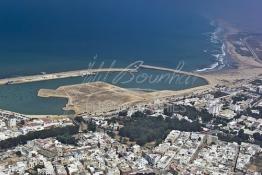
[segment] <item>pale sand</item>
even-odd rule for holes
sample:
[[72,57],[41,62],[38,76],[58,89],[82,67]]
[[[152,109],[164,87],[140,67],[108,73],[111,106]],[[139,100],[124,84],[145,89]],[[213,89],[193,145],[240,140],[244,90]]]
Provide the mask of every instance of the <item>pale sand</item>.
[[[115,86],[107,83],[101,82],[93,82],[91,83],[82,84],[67,86],[62,86],[55,90],[45,89],[41,89],[38,93],[39,96],[44,97],[62,97],[68,99],[68,103],[64,109],[65,110],[74,110],[78,114],[87,113],[91,115],[93,114],[98,115],[103,114],[107,112],[119,110],[122,108],[124,108],[138,104],[144,104],[157,99],[167,97],[171,95],[175,95],[178,94],[182,95],[188,93],[192,91],[192,89],[189,89],[181,91],[164,91],[154,92],[134,91]],[[194,92],[205,89],[206,88],[200,87],[194,88]]]
[[107,112],[125,107],[129,105],[148,100],[148,93],[137,91],[132,91],[112,85],[107,83],[101,82],[92,82],[94,83],[78,84],[79,85],[64,86],[60,87],[56,90],[42,89],[37,94],[42,97],[61,97],[68,98],[68,103],[64,109],[65,110],[74,110],[78,114],[83,113],[98,114],[102,114],[103,112]]

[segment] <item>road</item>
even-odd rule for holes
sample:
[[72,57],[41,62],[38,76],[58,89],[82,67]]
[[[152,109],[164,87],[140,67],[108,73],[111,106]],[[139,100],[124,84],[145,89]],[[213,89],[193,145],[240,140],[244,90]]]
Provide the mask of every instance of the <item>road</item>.
[[243,42],[249,50],[255,59],[256,61],[261,63],[261,61],[259,57],[258,57],[256,53],[253,49],[248,43],[247,40],[250,38],[248,37],[246,38],[244,38]]

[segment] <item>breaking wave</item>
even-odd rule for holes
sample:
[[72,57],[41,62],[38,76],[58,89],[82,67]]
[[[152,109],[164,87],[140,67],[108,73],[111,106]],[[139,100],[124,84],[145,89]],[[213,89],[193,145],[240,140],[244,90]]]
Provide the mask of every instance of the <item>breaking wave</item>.
[[[220,53],[218,54],[210,54],[216,58],[214,63],[212,64],[208,67],[196,70],[198,72],[203,72],[212,70],[217,69],[223,69],[221,68],[225,67],[224,61],[226,54],[226,46],[222,39],[221,40],[220,36],[223,31],[223,29],[219,27],[217,27],[214,32],[213,32],[209,34],[211,44],[212,43],[218,45],[218,44],[222,44],[221,46]],[[215,22],[213,20],[210,24],[210,25],[215,26]],[[207,52],[206,50],[203,52]]]

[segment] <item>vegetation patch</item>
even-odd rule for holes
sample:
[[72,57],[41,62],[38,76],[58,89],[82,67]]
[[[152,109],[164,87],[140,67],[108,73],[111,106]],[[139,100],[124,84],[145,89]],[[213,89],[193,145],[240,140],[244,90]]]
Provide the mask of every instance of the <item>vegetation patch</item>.
[[64,127],[58,127],[52,128],[45,130],[37,131],[33,132],[29,132],[29,133],[25,135],[21,135],[17,137],[4,140],[0,141],[0,149],[6,149],[14,147],[18,145],[22,145],[28,143],[26,142],[31,140],[38,139],[44,139],[52,137],[56,137],[64,134],[67,133],[70,135],[78,134],[79,128],[78,126],[66,126]]
[[241,94],[239,94],[237,95],[233,97],[232,96],[233,104],[237,104],[235,103],[242,101],[246,101],[248,98],[248,96]]
[[166,107],[164,110],[164,114],[171,117],[174,114],[179,114],[183,116],[186,116],[190,119],[194,121],[195,121],[201,118],[202,122],[206,123],[210,122],[213,118],[213,115],[209,113],[206,109],[198,110],[194,107],[193,106],[177,105],[171,105],[173,106]]
[[162,116],[154,117],[149,116],[141,112],[135,112],[131,117],[127,117],[119,119],[117,118],[111,119],[112,123],[116,121],[124,125],[124,127],[120,128],[119,133],[120,136],[129,138],[130,141],[134,141],[141,146],[154,141],[158,143],[165,139],[168,134],[173,130],[176,130],[190,132],[195,132],[202,131],[201,125],[197,122],[196,121],[192,122],[185,120],[184,119],[180,120],[176,118],[169,118],[169,117],[164,119]]
[[212,94],[214,97],[214,98],[218,98],[223,97],[229,95],[226,93],[221,91],[217,91]]

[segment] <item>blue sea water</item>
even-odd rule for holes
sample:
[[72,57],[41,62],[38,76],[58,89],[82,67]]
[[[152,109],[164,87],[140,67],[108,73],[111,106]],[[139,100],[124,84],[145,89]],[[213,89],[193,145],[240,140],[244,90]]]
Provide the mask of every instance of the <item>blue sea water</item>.
[[[116,59],[116,67],[124,67],[137,60],[143,60],[145,64],[176,68],[182,60],[185,64],[182,70],[193,70],[202,69],[213,64],[218,60],[213,54],[221,54],[221,42],[212,42],[211,38],[216,30],[216,26],[210,24],[210,19],[206,18],[199,13],[190,5],[177,0],[172,1],[138,0],[127,1],[123,0],[80,0],[76,1],[66,0],[50,0],[40,1],[30,0],[26,1],[16,0],[2,0],[0,6],[0,78],[34,74],[42,72],[55,72],[88,68],[89,63],[95,60],[97,68],[105,61],[105,67],[110,65]],[[40,88],[55,88],[59,86],[80,83],[83,79],[79,77],[66,79],[0,87],[0,108],[24,113],[53,114],[63,114],[62,108],[66,103],[66,99],[46,99],[35,96]],[[127,84],[116,84],[123,87],[160,90],[165,89],[178,90],[205,84],[205,80],[197,79],[194,84],[175,84],[159,83],[154,85],[146,83],[142,84],[131,83]],[[150,74],[157,74],[160,72],[154,71]]]
[[113,60],[117,60],[117,66],[126,66],[130,63],[136,60],[143,60],[147,64],[158,65],[170,67],[176,67],[179,61],[184,61],[185,65],[184,70],[195,70],[209,65],[213,63],[215,59],[210,53],[214,50],[220,49],[220,46],[210,43],[210,36],[205,34],[215,31],[215,27],[210,25],[210,20],[190,9],[182,9],[180,3],[169,1],[164,2],[160,1],[126,1],[118,0],[96,1],[92,0],[88,1],[80,0],[75,2],[68,0],[26,1],[10,0],[12,1],[2,0],[0,4],[0,78],[14,76],[44,72],[53,72],[86,68],[93,57],[97,55],[97,62],[98,66],[103,60],[108,66]]

